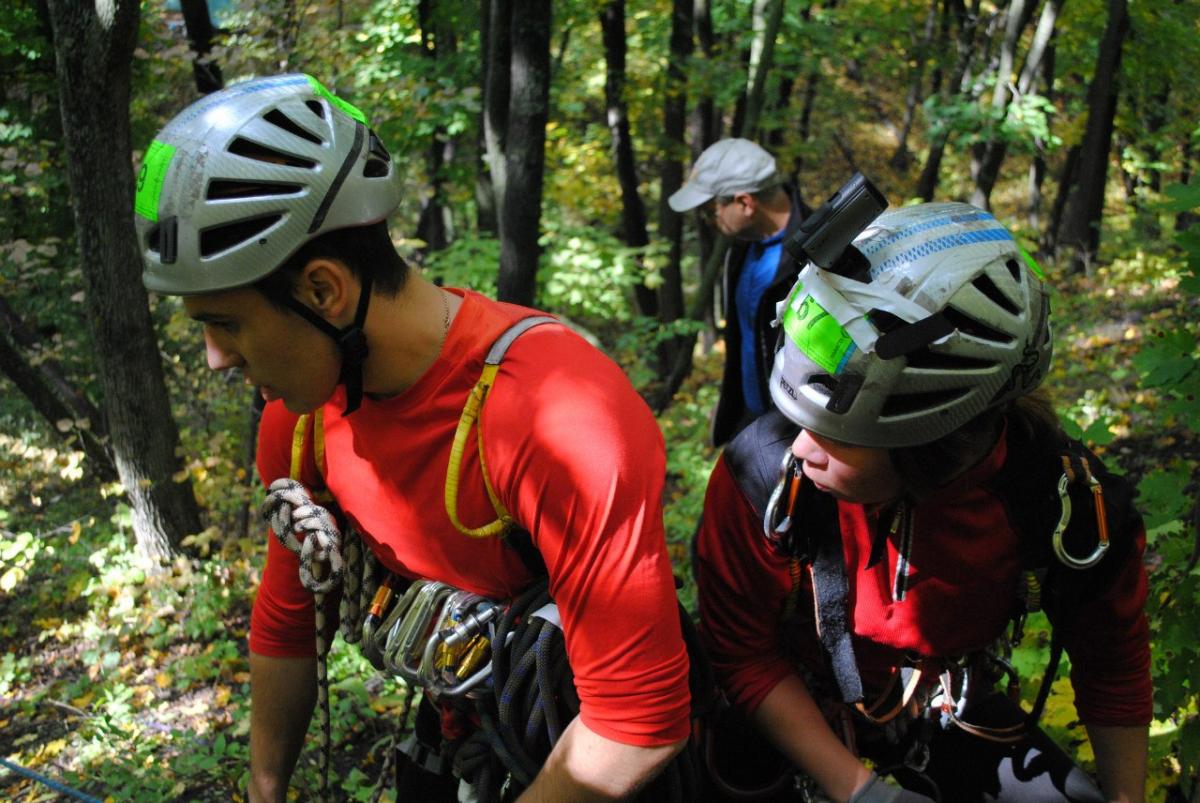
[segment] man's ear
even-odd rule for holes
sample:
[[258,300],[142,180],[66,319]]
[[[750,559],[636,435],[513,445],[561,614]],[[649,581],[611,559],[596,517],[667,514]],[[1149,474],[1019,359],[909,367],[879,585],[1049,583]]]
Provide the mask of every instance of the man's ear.
[[748,217],[752,216],[757,208],[757,200],[751,193],[738,193],[733,196],[733,202],[736,206],[739,213]]
[[336,325],[348,325],[352,320],[359,282],[350,269],[340,260],[321,257],[310,260],[302,270],[295,286],[295,294],[298,300]]

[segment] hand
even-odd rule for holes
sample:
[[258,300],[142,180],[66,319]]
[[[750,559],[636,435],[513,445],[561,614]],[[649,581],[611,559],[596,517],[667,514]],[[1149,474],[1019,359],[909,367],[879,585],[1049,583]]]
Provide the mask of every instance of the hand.
[[896,787],[886,784],[876,773],[872,772],[868,781],[853,793],[849,799],[848,803],[934,803],[933,799],[921,794]]

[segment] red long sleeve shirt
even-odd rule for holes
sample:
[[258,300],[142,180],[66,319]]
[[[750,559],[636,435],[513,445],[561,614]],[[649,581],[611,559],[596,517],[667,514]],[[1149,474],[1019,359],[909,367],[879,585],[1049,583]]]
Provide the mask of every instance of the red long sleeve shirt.
[[[659,745],[683,739],[689,731],[688,663],[680,629],[673,577],[663,532],[661,502],[665,468],[664,445],[654,417],[617,366],[564,326],[544,325],[524,333],[508,351],[482,413],[486,464],[500,501],[531,536],[547,567],[552,595],[558,604],[585,725],[602,736],[631,745]],[[386,400],[365,398],[359,410],[343,419],[344,390],[340,388],[324,406],[325,484],[386,568],[404,577],[434,579],[493,598],[510,599],[533,579],[517,553],[498,538],[471,539],[458,532],[449,521],[443,501],[450,447],[467,395],[481,374],[485,353],[500,332],[531,311],[461,291],[464,299],[436,363],[406,392]],[[262,586],[253,611],[250,648],[269,656],[313,655],[312,595],[299,584],[296,557],[271,538]],[[295,416],[274,402],[264,411],[257,464],[264,483],[288,475]],[[486,494],[473,432],[461,468],[458,515],[466,526],[477,527],[497,518]],[[319,479],[309,473],[301,479],[310,486]]]
[[[885,558],[867,569],[873,538],[878,529],[877,513],[859,504],[837,503],[849,592],[848,603],[856,658],[865,688],[877,690],[906,650],[927,657],[954,657],[994,642],[1009,620],[1020,574],[1019,540],[1000,499],[983,484],[1008,458],[1003,437],[986,460],[915,507],[908,591],[902,602],[892,599],[898,537],[888,537]],[[722,457],[711,475],[697,545],[697,566],[702,632],[720,682],[736,704],[752,712],[773,688],[801,664],[819,677],[828,673],[816,631],[810,580],[804,571],[793,618],[782,621],[793,581],[788,559],[771,550],[762,533],[762,522]],[[1152,716],[1148,629],[1144,611],[1147,583],[1140,559],[1146,537],[1138,530],[1133,551],[1106,594],[1075,613],[1065,644],[1071,663],[1076,705],[1083,722],[1100,725],[1144,725]]]

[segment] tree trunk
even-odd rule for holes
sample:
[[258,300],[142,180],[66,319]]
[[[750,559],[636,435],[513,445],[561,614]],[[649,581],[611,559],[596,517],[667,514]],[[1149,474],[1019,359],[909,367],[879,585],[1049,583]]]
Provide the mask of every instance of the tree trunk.
[[906,97],[903,117],[897,139],[897,144],[889,161],[890,166],[899,171],[906,171],[913,160],[908,148],[908,140],[916,114],[916,109],[922,99],[922,89],[925,65],[934,36],[938,17],[938,6],[941,0],[931,0],[926,16],[921,38],[915,42],[914,53],[915,64],[911,67],[908,92]]
[[1129,28],[1127,0],[1109,0],[1108,22],[1099,49],[1096,69],[1088,93],[1088,120],[1080,149],[1078,171],[1079,180],[1068,199],[1058,239],[1059,249],[1066,248],[1071,272],[1090,272],[1096,258],[1100,240],[1100,224],[1104,205],[1107,174],[1119,88],[1119,73],[1124,40]]
[[[1039,82],[1042,86],[1042,94],[1048,101],[1053,102],[1055,71],[1055,25],[1063,0],[1047,0],[1018,83],[1018,91],[1024,94],[1037,89]],[[1040,228],[1042,197],[1042,187],[1047,170],[1045,143],[1038,139],[1029,172],[1029,195],[1027,207],[1028,221],[1035,232]]]
[[1079,145],[1075,145],[1068,150],[1060,176],[1055,202],[1051,209],[1050,218],[1043,234],[1041,249],[1041,256],[1054,256],[1058,250],[1058,236],[1068,198],[1073,191],[1078,170],[1079,157],[1081,149]]
[[[430,189],[429,193],[421,199],[421,208],[416,231],[417,238],[426,243],[421,250],[423,255],[445,249],[449,243],[449,211],[443,203],[443,166],[452,154],[453,150],[443,126],[437,126],[431,136],[429,146],[426,151],[426,166]],[[456,49],[456,42],[452,30],[439,20],[431,0],[422,0],[418,5],[418,22],[420,30],[422,55],[430,61],[430,74],[437,74],[437,63],[445,53],[453,54]]]
[[[687,66],[693,50],[693,0],[673,0],[669,53],[664,85],[663,126],[663,145],[666,156],[663,160],[661,172],[661,188],[658,215],[659,238],[668,244],[668,257],[662,273],[663,282],[659,289],[659,319],[665,326],[680,319],[685,315],[681,268],[683,217],[669,208],[667,200],[683,183],[683,157],[688,151],[685,143]],[[664,352],[666,367],[673,363],[685,346],[684,338],[676,337],[669,340]]]
[[479,0],[480,26],[480,91],[484,102],[479,112],[475,143],[476,155],[475,186],[476,226],[479,233],[498,234],[496,191],[492,177],[487,137],[489,110],[487,105],[489,80],[490,81],[492,24],[491,20],[492,0]]
[[[1054,32],[1058,14],[1063,0],[1048,0],[1044,6],[1029,48],[1025,56],[1025,63],[1015,84],[1015,96],[1019,98],[1032,90],[1041,71],[1041,65]],[[1000,167],[1007,152],[1007,144],[1001,139],[994,137],[983,147],[973,168],[976,181],[976,190],[971,202],[984,208],[990,208],[990,196],[999,174]],[[1011,24],[1006,33],[997,85],[1000,77],[1011,74],[1014,67],[1008,56],[1010,42],[1014,42]],[[998,123],[1005,117],[1008,104],[1007,95],[999,103],[994,93],[993,104]],[[1022,9],[1021,32],[1026,27],[1033,5],[1029,4]],[[1015,4],[1009,13],[1017,13],[1018,9]]]
[[133,528],[140,554],[152,561],[168,559],[185,535],[199,531],[199,515],[190,484],[172,479],[180,469],[178,432],[172,419],[147,296],[140,279],[142,267],[133,227],[133,195],[129,119],[131,66],[139,19],[139,4],[133,0],[82,4],[67,0],[50,0],[61,113],[80,254],[88,295],[87,313],[103,384],[108,427],[118,472],[133,511]]
[[511,90],[506,141],[506,186],[501,218],[501,262],[498,280],[498,296],[500,300],[531,306],[534,302],[540,247],[538,243],[543,186],[545,129],[547,123],[550,72],[551,0],[520,0],[512,5],[511,32]]
[[783,0],[755,0],[753,27],[754,34],[751,46],[746,107],[742,128],[742,136],[755,140],[758,136],[759,121],[763,110],[766,87],[774,58],[774,51],[783,13]]
[[[948,0],[944,12],[955,17],[957,23],[956,58],[953,74],[947,83],[942,98],[948,101],[952,92],[964,93],[968,90],[966,78],[975,54],[974,41],[980,18],[979,14],[980,0],[973,0],[969,13],[962,0]],[[939,183],[940,166],[949,137],[948,132],[943,130],[934,134],[917,184],[916,195],[928,203],[934,198]]]
[[0,298],[0,370],[11,380],[58,436],[71,440],[78,438],[80,447],[88,458],[87,468],[102,482],[113,482],[118,478],[111,454],[104,443],[105,431],[102,418],[93,405],[69,384],[57,363],[49,358],[35,362],[26,358],[25,352],[37,348],[38,339],[8,305],[4,299]]
[[[605,97],[608,123],[617,178],[620,186],[622,203],[622,231],[624,242],[632,248],[644,248],[649,242],[646,211],[640,195],[638,174],[625,101],[626,51],[625,8],[624,0],[610,0],[600,14],[606,64]],[[657,317],[658,309],[656,293],[642,281],[634,287],[639,315]]]
[[207,0],[181,0],[181,7],[188,39],[193,53],[193,71],[197,89],[200,94],[208,94],[224,87],[222,72],[218,64],[208,56],[212,49],[212,40],[215,32],[211,19]]
[[[719,138],[720,122],[711,88],[706,85],[698,88],[700,95],[691,115],[690,135],[692,162],[696,160],[703,151]],[[700,54],[705,60],[711,62],[716,56],[715,38],[710,0],[694,0],[694,26]],[[700,266],[707,265],[713,252],[716,236],[711,226],[701,224],[696,226],[696,234]],[[700,300],[704,305],[703,319],[707,325],[704,334],[704,346],[707,352],[715,341],[715,315],[711,290],[706,297]]]
[[511,48],[512,0],[482,0],[491,6],[485,21],[488,27],[484,92],[484,138],[493,196],[494,212],[498,233],[501,229],[506,191],[506,149],[511,86],[512,53]]
[[986,140],[972,148],[971,174],[976,186],[969,201],[974,205],[983,209],[990,209],[990,195],[996,182],[1001,164],[1007,151],[1007,143],[999,132],[1015,90],[1014,77],[1017,45],[1032,16],[1034,0],[1011,0],[1006,12],[1004,37],[1002,37],[991,101]]

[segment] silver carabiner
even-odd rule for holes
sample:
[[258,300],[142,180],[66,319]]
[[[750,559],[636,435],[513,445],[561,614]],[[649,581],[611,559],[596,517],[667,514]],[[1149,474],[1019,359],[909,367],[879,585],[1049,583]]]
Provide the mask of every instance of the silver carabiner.
[[799,470],[794,456],[789,448],[785,453],[780,463],[780,479],[772,491],[764,512],[763,525],[764,536],[772,546],[778,548],[782,543],[782,536],[787,532],[791,525],[790,510],[779,522],[775,523],[780,504],[783,500],[789,481]]
[[453,685],[446,678],[447,673],[436,666],[438,647],[456,647],[462,645],[484,632],[485,627],[502,613],[503,606],[487,598],[468,592],[461,592],[464,596],[457,595],[448,600],[439,619],[439,625],[449,625],[435,630],[426,644],[420,667],[420,683],[437,697],[457,697],[467,694],[491,675],[491,661],[486,659],[477,671]]
[[1065,471],[1058,482],[1058,491],[1061,507],[1061,514],[1052,539],[1053,550],[1059,561],[1069,568],[1077,570],[1087,569],[1099,562],[1109,547],[1106,523],[1104,523],[1104,514],[1100,483],[1089,473],[1087,478],[1089,487],[1092,491],[1097,507],[1098,524],[1100,532],[1096,548],[1085,558],[1076,558],[1067,552],[1063,540],[1067,528],[1072,514],[1072,505],[1068,490],[1071,481]]
[[419,660],[423,651],[417,645],[423,645],[429,633],[430,624],[446,599],[455,591],[454,587],[438,582],[431,582],[420,588],[403,617],[388,631],[386,645],[383,651],[383,660],[387,670],[414,684],[419,684]]

